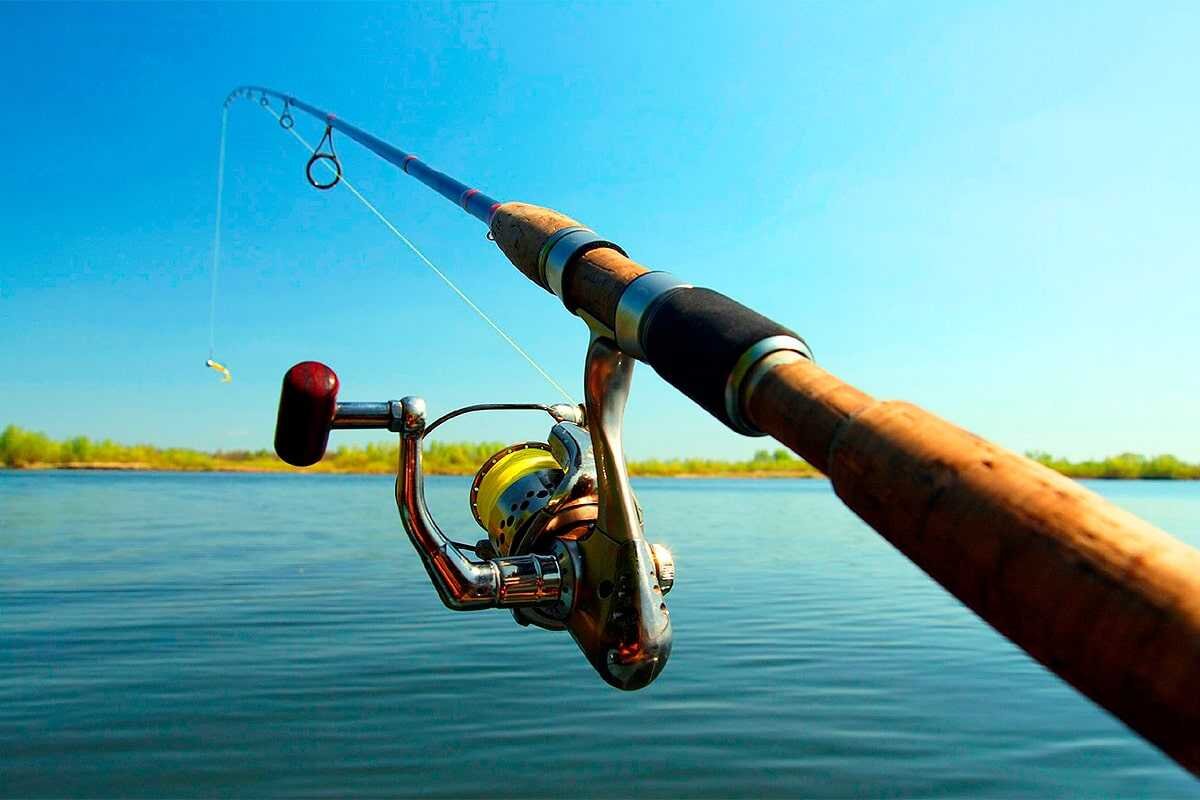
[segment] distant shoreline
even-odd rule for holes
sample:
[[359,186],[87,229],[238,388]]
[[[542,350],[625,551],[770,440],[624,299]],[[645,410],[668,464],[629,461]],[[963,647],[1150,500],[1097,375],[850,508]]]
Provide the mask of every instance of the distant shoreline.
[[[236,474],[352,475],[395,475],[395,469],[305,469],[282,466],[278,468],[230,464],[208,467],[180,467],[162,466],[145,463],[111,462],[71,462],[67,463],[32,463],[19,466],[0,466],[0,471],[23,472],[69,471],[86,472],[142,472]],[[660,478],[686,480],[714,479],[729,480],[797,479],[812,480],[827,480],[827,476],[815,471],[794,470],[703,472],[641,472],[631,469],[631,478]],[[1128,481],[1197,481],[1198,477],[1110,476],[1074,475],[1063,472],[1063,476],[1077,480]],[[474,476],[475,470],[454,471],[425,469],[425,474],[434,476],[469,477]]]
[[[24,471],[37,472],[57,470],[87,472],[151,472],[241,474],[394,475],[395,470],[368,469],[362,470],[344,469],[304,469],[288,467],[273,468],[258,466],[225,465],[196,468],[161,466],[146,463],[126,462],[70,462],[66,463],[31,463],[18,466],[0,466],[0,471]],[[813,471],[780,471],[692,473],[652,473],[630,472],[633,478],[711,479],[827,479],[823,474]],[[425,469],[425,474],[438,476],[471,477],[476,471],[446,471]]]
[[[147,444],[128,445],[79,436],[57,441],[44,434],[9,425],[0,431],[0,468],[41,470],[58,469],[85,471],[140,471],[307,474],[395,474],[399,446],[395,443],[374,442],[356,446],[343,446],[330,450],[318,464],[302,470],[284,463],[270,449],[208,452],[184,448],[164,448]],[[759,450],[745,460],[685,458],[631,460],[628,465],[631,476],[691,479],[707,478],[792,479],[825,477],[816,469],[787,449]],[[1170,455],[1146,456],[1128,452],[1098,460],[1072,461],[1035,451],[1026,453],[1029,458],[1069,478],[1111,480],[1200,480],[1200,463],[1188,463]],[[425,443],[423,469],[429,475],[472,476],[485,461],[507,445],[500,442],[436,442]]]

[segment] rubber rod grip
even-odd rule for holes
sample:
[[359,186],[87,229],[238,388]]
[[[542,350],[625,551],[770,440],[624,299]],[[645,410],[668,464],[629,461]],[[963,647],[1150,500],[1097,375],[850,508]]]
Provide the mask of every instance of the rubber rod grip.
[[642,343],[648,362],[660,376],[729,427],[738,430],[726,411],[725,397],[726,385],[739,358],[754,344],[768,337],[783,335],[800,338],[795,332],[713,290],[701,288],[687,288],[672,292],[657,305],[642,329]]

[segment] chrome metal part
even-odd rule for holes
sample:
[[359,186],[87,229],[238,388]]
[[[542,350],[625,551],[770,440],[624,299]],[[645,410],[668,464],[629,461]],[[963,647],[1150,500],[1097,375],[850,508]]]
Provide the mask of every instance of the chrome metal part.
[[664,595],[669,593],[674,584],[676,572],[674,559],[673,555],[665,545],[656,543],[651,546],[651,551],[654,558],[659,585]]
[[604,323],[589,314],[585,310],[573,310],[573,313],[585,322],[593,335],[601,335],[611,340],[615,341],[616,338],[615,331],[611,329]]
[[615,340],[622,351],[643,361],[647,358],[640,340],[642,328],[652,313],[655,306],[669,294],[679,289],[692,288],[691,284],[686,283],[665,271],[653,271],[638,276],[625,287],[619,300],[615,315]]
[[402,523],[443,603],[454,611],[557,602],[561,591],[561,573],[556,564],[552,567],[545,556],[530,555],[502,558],[480,562],[471,561],[444,535],[433,520],[425,504],[421,446],[425,428],[425,403],[419,397],[406,397],[401,400],[399,465],[396,483],[396,500]]
[[550,405],[547,411],[558,423],[567,422],[576,425],[585,425],[585,411],[583,406],[563,403]]
[[538,263],[538,267],[540,280],[543,286],[550,288],[546,280],[545,269],[547,255],[551,248],[561,239],[569,234],[577,232],[584,232],[588,234],[594,235],[594,232],[587,228],[582,226],[569,226],[557,230],[548,237],[539,252]]
[[597,480],[592,439],[586,430],[576,424],[560,423],[552,428],[548,441],[551,452],[564,471],[563,478],[551,493],[546,506],[551,510],[556,510],[566,502],[596,493]]
[[641,537],[641,525],[623,454],[622,431],[624,409],[631,384],[634,362],[617,348],[615,342],[604,336],[592,336],[585,364],[585,400],[588,416],[592,423],[591,438],[597,473],[600,508],[598,527],[616,542],[634,541]]
[[492,560],[500,579],[497,605],[503,607],[516,607],[542,604],[548,601],[558,601],[562,586],[562,574],[557,559],[551,555],[532,554],[527,556],[501,557]]
[[[811,361],[813,357],[811,351],[805,342],[792,336],[778,335],[763,339],[750,346],[739,358],[730,374],[725,387],[725,406],[726,412],[734,428],[740,433],[750,436],[761,436],[766,435],[754,426],[743,414],[746,398],[747,378],[755,366],[767,357],[780,352],[794,353]],[[754,384],[762,377],[760,373],[755,379]]]
[[381,429],[400,430],[394,425],[399,415],[393,409],[395,401],[365,403],[361,402],[337,403],[334,418],[331,424],[331,429]]
[[543,285],[564,302],[562,282],[565,270],[572,260],[588,250],[603,247],[612,248],[623,255],[627,255],[621,247],[600,237],[589,229],[581,227],[567,227],[555,232],[544,245],[539,255],[539,271]]
[[549,405],[533,403],[489,403],[487,404],[478,404],[462,407],[449,412],[428,425],[424,435],[429,435],[434,430],[451,419],[471,413],[487,411],[510,411],[515,410],[524,411],[529,410],[545,412],[557,422],[566,421],[582,422],[584,411],[581,406],[563,403]]
[[560,591],[558,601],[552,604],[543,604],[513,608],[512,612],[515,620],[522,625],[534,625],[551,630],[565,630],[566,622],[572,610],[574,599],[575,576],[577,572],[577,563],[563,541],[555,540],[550,553],[557,561],[560,577]]
[[587,658],[607,683],[628,691],[646,686],[663,670],[672,646],[672,630],[652,552],[643,535],[641,519],[628,478],[621,440],[623,416],[635,361],[619,349],[614,340],[593,333],[585,364],[585,397],[598,485],[598,514],[595,528],[585,536],[563,542],[581,565],[576,579],[574,606],[566,625]]

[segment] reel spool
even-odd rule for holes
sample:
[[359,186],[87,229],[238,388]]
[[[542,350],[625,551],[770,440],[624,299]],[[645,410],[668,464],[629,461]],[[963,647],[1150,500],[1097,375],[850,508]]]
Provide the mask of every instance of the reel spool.
[[511,446],[495,454],[478,469],[469,492],[472,515],[488,535],[492,552],[504,555],[509,554],[529,520],[548,505],[551,491],[562,479],[564,472],[546,444],[530,442]]
[[[290,369],[283,380],[276,431],[276,451],[286,463],[307,467],[322,459],[331,429],[387,428],[401,436],[395,498],[403,526],[443,603],[453,611],[508,607],[519,624],[569,631],[590,663],[607,683],[628,691],[646,686],[661,672],[669,656],[674,635],[664,598],[674,584],[675,566],[667,547],[647,544],[621,452],[619,429],[633,363],[604,338],[593,337],[585,366],[586,405],[490,404],[460,408],[426,425],[424,401],[416,397],[377,403],[338,403],[339,382],[331,369],[317,362],[303,362]],[[521,442],[496,452],[476,471],[468,497],[473,516],[488,536],[473,547],[475,560],[465,555],[434,521],[425,504],[422,450],[424,437],[446,421],[467,413],[498,410],[541,410],[555,421],[545,442]]]

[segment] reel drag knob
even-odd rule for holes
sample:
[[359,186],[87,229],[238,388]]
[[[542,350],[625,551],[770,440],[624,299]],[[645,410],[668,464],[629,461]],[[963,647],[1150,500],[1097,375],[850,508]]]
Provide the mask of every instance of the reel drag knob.
[[333,370],[320,362],[306,361],[295,365],[288,370],[283,379],[279,404],[274,444],[276,453],[282,460],[291,465],[301,467],[311,466],[323,458],[337,407],[338,379]]

